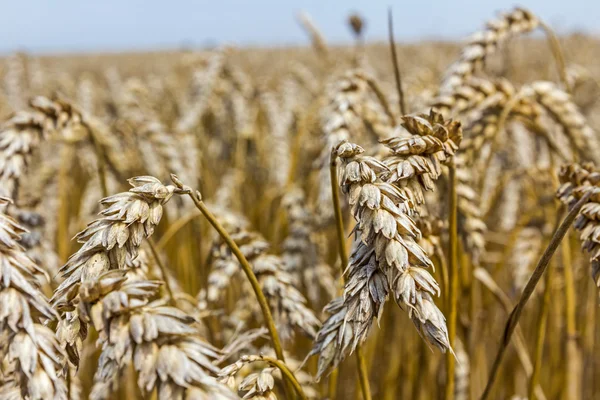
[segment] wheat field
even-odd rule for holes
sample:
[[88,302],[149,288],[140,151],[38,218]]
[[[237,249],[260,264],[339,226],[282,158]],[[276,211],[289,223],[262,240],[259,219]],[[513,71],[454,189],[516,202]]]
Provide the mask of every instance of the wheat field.
[[358,14],[347,17],[355,45],[331,46],[306,13],[297,16],[311,46],[294,48],[217,48],[213,50],[41,56],[16,52],[0,60],[0,399],[8,399],[449,399],[600,399],[599,331],[596,324],[600,281],[600,80],[600,39],[581,34],[559,36],[531,10],[516,8],[491,17],[465,42],[365,43],[365,23]]

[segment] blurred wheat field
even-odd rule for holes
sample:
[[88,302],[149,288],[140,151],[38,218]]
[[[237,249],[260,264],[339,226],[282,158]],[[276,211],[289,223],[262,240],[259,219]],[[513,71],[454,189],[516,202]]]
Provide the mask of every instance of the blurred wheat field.
[[600,39],[580,34],[559,37],[531,11],[517,8],[491,18],[465,43],[429,42],[396,45],[397,70],[388,43],[364,43],[365,22],[356,14],[347,19],[355,46],[330,46],[306,14],[299,17],[312,47],[262,49],[226,47],[199,51],[41,56],[19,53],[0,59],[0,399],[438,399],[592,399],[600,397],[596,315],[600,282],[600,147]]

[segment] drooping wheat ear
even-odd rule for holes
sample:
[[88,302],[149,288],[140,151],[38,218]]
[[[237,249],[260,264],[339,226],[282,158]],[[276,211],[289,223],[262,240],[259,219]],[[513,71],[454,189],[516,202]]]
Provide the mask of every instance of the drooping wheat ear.
[[[110,337],[107,339],[100,334],[104,341],[96,370],[92,387],[90,397],[96,400],[112,398],[121,384],[123,375],[127,368],[133,365],[134,360],[130,357],[131,343],[127,343],[123,347],[115,351],[115,343]],[[157,284],[158,282],[149,282],[149,276],[160,276],[160,270],[157,275],[152,269],[156,269],[156,267],[150,264],[147,254],[144,250],[140,250],[138,256],[135,260],[127,259],[127,266],[125,278],[127,284],[139,283],[141,287],[145,283]],[[170,307],[166,307],[171,311],[176,310],[175,313],[171,312],[176,318],[181,315],[181,310]],[[192,329],[202,325],[194,324],[192,328],[191,324],[187,330],[192,330],[194,334],[199,334],[198,330]],[[165,303],[162,299],[152,304],[159,305]],[[184,323],[188,323],[194,319],[189,318]],[[169,285],[174,285],[171,279]],[[124,339],[120,336],[118,340]],[[161,281],[163,284],[167,281]]]
[[596,285],[600,288],[600,224],[597,222],[600,221],[600,173],[592,162],[582,164],[570,164],[562,167],[559,176],[561,185],[557,192],[557,198],[570,208],[588,192],[592,193],[588,201],[582,208],[580,213],[575,221],[574,226],[580,233],[580,239],[582,242],[582,249],[590,254],[590,259],[592,270],[592,277]]
[[540,22],[535,15],[524,9],[520,8],[516,8],[508,13],[501,15],[499,19],[493,20],[488,22],[484,30],[475,33],[469,40],[467,44],[463,49],[459,59],[451,65],[448,69],[441,85],[440,92],[445,94],[450,93],[456,88],[462,86],[464,82],[485,64],[486,58],[493,54],[500,45],[508,39],[512,37],[531,32],[540,26]]
[[[328,301],[335,297],[336,291],[336,281],[331,268],[322,258],[316,231],[316,225],[315,216],[307,206],[304,192],[299,188],[294,188],[286,192],[282,200],[282,205],[286,209],[288,217],[288,235],[283,241],[281,246],[282,250],[281,256],[288,271],[294,277],[294,286],[304,288],[307,297],[313,305],[321,304],[323,297]],[[325,291],[326,296],[322,296]]]
[[526,99],[514,101],[516,94],[514,87],[506,80],[493,81],[493,90],[479,91],[487,95],[476,97],[467,108],[460,106],[453,108],[462,115],[461,120],[465,123],[463,131],[464,135],[461,145],[461,150],[454,159],[457,171],[458,223],[458,231],[465,250],[470,254],[472,263],[476,266],[480,265],[480,259],[485,250],[485,235],[487,228],[482,215],[480,193],[481,182],[484,178],[483,174],[477,172],[476,164],[481,162],[482,154],[489,154],[500,128],[500,120],[503,112],[510,102],[511,108],[510,118],[526,118],[530,120],[537,120],[538,110]]
[[424,339],[444,352],[450,348],[443,314],[433,302],[432,296],[439,295],[439,285],[425,269],[434,266],[429,257],[418,244],[421,234],[411,217],[417,214],[419,205],[424,203],[423,190],[433,190],[433,181],[441,175],[441,165],[453,155],[461,138],[460,124],[444,121],[440,115],[433,112],[429,115],[403,117],[403,126],[398,128],[397,136],[383,143],[393,151],[385,164],[372,157],[362,155],[364,150],[359,146],[346,142],[340,143],[335,150],[341,161],[338,177],[343,192],[348,195],[352,213],[357,222],[356,237],[347,269],[349,274],[343,297],[333,301],[325,308],[331,315],[320,330],[309,355],[319,354],[317,378],[321,377],[330,367],[335,367],[365,339],[375,317],[380,317],[389,292],[393,294],[396,301],[402,308],[406,308],[418,331]]
[[461,148],[455,159],[457,184],[456,186],[458,202],[458,233],[465,249],[470,254],[473,265],[479,265],[481,256],[485,250],[485,240],[484,236],[487,229],[480,206],[480,195],[477,189],[477,178],[473,171],[473,166],[483,146],[494,138],[501,108],[515,95],[515,90],[511,83],[503,79],[492,81],[473,77],[469,77],[459,86],[455,88],[449,93],[438,96],[431,106],[446,118],[459,118],[466,123]]
[[[137,385],[146,397],[155,391],[160,399],[187,399],[192,398],[235,399],[236,397],[227,387],[219,383],[210,375],[218,373],[218,368],[212,364],[213,360],[219,357],[219,351],[201,339],[190,325],[194,319],[176,308],[164,306],[162,301],[150,301],[156,297],[160,282],[143,280],[128,282],[125,271],[113,270],[101,274],[83,282],[79,289],[79,312],[83,321],[92,324],[99,334],[99,341],[102,345],[102,353],[95,379],[115,383],[114,377],[121,368],[132,363],[138,375]],[[93,392],[91,398],[98,399],[110,398],[107,391],[98,390],[101,386],[96,386],[97,390]]]
[[[321,155],[318,161],[319,169],[319,187],[318,204],[331,204],[331,197],[329,165],[330,150],[342,140],[368,140],[374,138],[378,140],[390,137],[394,120],[393,115],[385,103],[380,102],[370,89],[370,82],[375,82],[358,69],[347,73],[342,77],[331,82],[326,89],[328,103],[321,110],[321,123],[323,135],[323,145]],[[321,224],[333,219],[333,213],[330,207],[320,207],[318,217]],[[387,108],[387,112],[382,110]]]
[[88,225],[86,229],[76,235],[76,239],[84,245],[67,261],[60,271],[64,280],[54,292],[52,303],[56,309],[65,312],[57,328],[57,337],[66,348],[72,362],[77,366],[82,340],[87,336],[87,324],[79,318],[77,306],[80,285],[88,280],[93,279],[108,270],[125,268],[127,259],[135,259],[139,248],[144,239],[152,235],[163,214],[162,207],[172,196],[176,188],[171,185],[165,186],[155,177],[146,176],[129,179],[129,183],[134,187],[128,191],[117,194],[101,200],[101,204],[108,207],[100,213],[101,217]]
[[541,81],[537,81],[525,86],[521,90],[523,96],[530,97],[534,99],[564,131],[572,146],[580,154],[583,159],[597,162],[600,158],[600,143],[595,132],[589,125],[586,120],[572,100],[570,95],[551,82]]
[[[310,337],[314,337],[320,323],[311,309],[307,307],[305,297],[293,285],[294,278],[288,271],[283,261],[280,257],[267,253],[270,247],[268,242],[259,234],[255,232],[250,232],[238,225],[238,221],[244,221],[244,217],[229,218],[225,220],[234,221],[236,226],[227,227],[231,236],[249,262],[270,305],[279,331],[282,337],[287,338],[291,337],[295,326]],[[227,245],[220,240],[213,247],[212,255],[213,259],[213,268],[209,276],[207,297],[209,301],[214,302],[222,298],[225,290],[230,284],[232,278],[242,272],[238,262]],[[252,296],[251,292],[247,289],[245,295]]]
[[[64,368],[66,355],[56,339],[53,331],[41,324],[45,321],[57,319],[57,315],[40,289],[40,279],[43,275],[47,280],[46,273],[27,257],[19,243],[21,236],[26,231],[10,217],[0,213],[0,288],[0,335],[2,339],[0,346],[0,362],[3,367],[3,374],[6,379],[2,384],[1,394],[6,397],[10,393],[18,398],[39,399],[67,399],[67,391]],[[0,196],[0,205],[5,205],[10,201],[6,198]]]
[[0,195],[17,199],[18,180],[25,172],[33,151],[39,146],[41,140],[58,130],[65,131],[70,128],[74,130],[81,127],[81,116],[66,104],[50,100],[44,97],[36,97],[30,101],[31,111],[19,111],[2,124],[0,131]]

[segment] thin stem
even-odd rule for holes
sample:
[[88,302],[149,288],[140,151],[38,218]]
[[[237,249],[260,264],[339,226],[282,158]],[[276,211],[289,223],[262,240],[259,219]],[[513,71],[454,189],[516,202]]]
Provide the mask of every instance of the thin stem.
[[165,267],[158,253],[157,248],[153,240],[150,236],[148,239],[148,244],[150,248],[155,261],[159,268],[161,272],[162,277],[161,278],[164,283],[165,281],[165,286],[168,297],[171,304],[174,304],[175,300],[170,284],[168,275]]
[[[330,159],[330,176],[333,204],[336,223],[336,227],[339,253],[341,262],[342,277],[345,283],[344,271],[348,264],[348,258],[345,240],[345,233],[342,213],[340,205],[339,195],[339,191],[337,183],[337,165],[336,167],[337,156],[332,148]],[[364,400],[371,400],[371,395],[369,381],[365,359],[359,344],[355,351],[359,378],[362,394]]]
[[391,54],[394,72],[395,81],[398,94],[399,98],[399,108],[401,115],[405,115],[406,111],[400,71],[396,52],[396,47],[394,39],[393,26],[393,19],[391,7],[388,10],[388,31]]
[[261,359],[266,362],[272,365],[277,367],[292,385],[302,400],[306,400],[308,399],[301,386],[296,378],[293,373],[284,362],[274,358],[260,355]]
[[366,363],[365,357],[364,357],[362,348],[359,346],[357,346],[355,351],[358,370],[360,384],[362,395],[364,400],[368,400],[372,399],[371,394],[369,380]]
[[383,109],[385,113],[388,117],[392,125],[396,125],[396,120],[394,115],[391,110],[386,98],[376,81],[369,77],[363,77],[371,89],[375,94]]
[[333,370],[329,376],[328,387],[328,399],[331,400],[336,400],[337,396],[337,390],[339,373],[339,369],[337,368]]
[[[458,243],[457,220],[457,203],[456,180],[456,169],[453,161],[449,165],[449,247],[448,251],[449,259],[448,265],[449,279],[449,287],[448,304],[449,308],[447,324],[450,347],[451,349],[455,342],[456,332],[458,292]],[[450,399],[454,398],[455,380],[455,355],[451,350],[446,353],[446,377],[447,381],[446,385],[445,398]]]
[[175,175],[171,175],[172,180],[179,189],[179,194],[188,194],[198,209],[215,229],[226,243],[236,257],[251,285],[261,309],[265,323],[269,332],[274,350],[278,359],[285,362],[285,359],[282,346],[269,305],[250,264],[241,251],[235,242],[206,206],[202,200],[200,193],[198,191],[194,192],[188,186],[184,186],[180,180]]
[[528,399],[532,400],[536,400],[535,389],[538,384],[540,371],[543,358],[543,352],[545,336],[547,326],[552,284],[552,280],[554,268],[551,266],[548,270],[546,277],[542,305],[540,312],[534,358],[533,369],[528,388]]
[[484,391],[482,395],[481,400],[487,399],[490,393],[500,368],[503,357],[525,306],[547,267],[551,259],[570,226],[583,206],[589,199],[591,192],[588,192],[580,199],[567,215],[554,234],[549,244],[537,265],[534,271],[522,293],[518,303],[511,313],[506,323],[502,340],[491,369],[489,378]]
[[579,345],[577,341],[576,314],[575,284],[574,279],[570,243],[568,239],[561,242],[561,247],[562,265],[564,277],[566,325],[566,367],[565,371],[566,375],[566,388],[567,398],[575,400],[581,397],[579,378],[581,371],[581,357]]

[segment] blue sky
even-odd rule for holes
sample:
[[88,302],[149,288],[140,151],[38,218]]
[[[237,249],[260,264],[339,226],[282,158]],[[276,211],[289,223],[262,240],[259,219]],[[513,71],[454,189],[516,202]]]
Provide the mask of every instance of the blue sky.
[[357,11],[367,19],[367,38],[371,40],[383,39],[386,35],[386,12],[388,5],[393,7],[397,40],[413,41],[422,38],[461,38],[479,28],[483,22],[499,11],[520,4],[528,8],[562,32],[581,30],[599,32],[597,22],[600,15],[600,0],[531,0],[519,2],[492,0],[410,0],[398,1],[384,0],[151,0],[3,0],[0,15],[0,53],[18,50],[41,52],[119,51],[176,48],[185,45],[200,46],[207,43],[224,43],[242,45],[281,45],[306,43],[307,39],[295,20],[295,13],[303,9],[308,12],[330,42],[341,43],[349,41],[350,36],[344,20],[350,11]]

